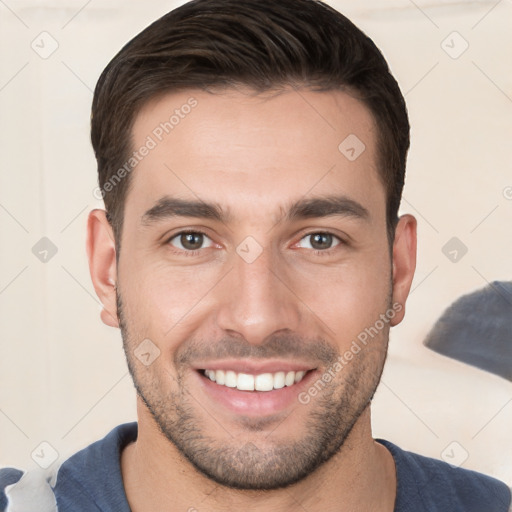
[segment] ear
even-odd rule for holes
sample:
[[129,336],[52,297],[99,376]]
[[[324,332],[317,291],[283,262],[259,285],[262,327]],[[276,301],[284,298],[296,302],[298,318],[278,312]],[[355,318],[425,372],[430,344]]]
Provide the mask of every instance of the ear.
[[395,232],[395,237],[393,247],[393,304],[398,303],[403,306],[397,313],[391,322],[393,326],[398,324],[403,320],[405,313],[405,305],[413,279],[416,266],[417,238],[417,220],[411,215],[407,214],[400,217]]
[[115,244],[113,232],[112,228],[106,217],[106,211],[99,209],[95,209],[89,213],[87,228],[87,239],[86,246],[91,277],[96,293],[100,300],[103,306],[101,313],[101,319],[107,325],[114,327],[119,327],[117,314],[116,293],[116,287],[117,277]]

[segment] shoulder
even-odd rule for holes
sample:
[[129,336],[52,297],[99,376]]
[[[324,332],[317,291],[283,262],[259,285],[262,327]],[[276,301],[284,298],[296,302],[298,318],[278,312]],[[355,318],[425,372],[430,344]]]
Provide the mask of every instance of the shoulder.
[[123,448],[137,437],[137,422],[120,425],[115,428],[101,440],[95,442],[72,456],[63,463],[58,472],[56,484],[54,490],[60,511],[90,511],[97,510],[106,511],[115,510],[120,512],[129,510],[125,495],[120,465],[120,455]]
[[0,511],[2,512],[7,509],[7,500],[6,489],[11,486],[15,484],[20,480],[23,475],[23,472],[17,469],[13,468],[0,468]]
[[395,461],[397,476],[397,489],[396,512],[408,510],[413,506],[415,511],[424,510],[428,511],[475,512],[485,510],[489,512],[508,512],[511,505],[511,493],[509,487],[504,483],[494,478],[474,471],[453,466],[445,462],[403,450],[389,441],[375,439],[390,451]]
[[51,483],[54,478],[54,473],[50,470],[35,469],[25,472],[18,469],[10,468],[0,468],[0,512],[14,511],[36,510],[43,512],[57,512],[56,502]]
[[26,472],[12,468],[0,468],[0,512],[17,512],[31,510],[38,510],[38,512],[57,512],[76,512],[129,512],[129,508],[124,490],[120,465],[120,455],[123,448],[137,437],[137,423],[126,423],[115,428],[101,440],[95,442],[71,456],[60,467],[53,470],[31,470]]

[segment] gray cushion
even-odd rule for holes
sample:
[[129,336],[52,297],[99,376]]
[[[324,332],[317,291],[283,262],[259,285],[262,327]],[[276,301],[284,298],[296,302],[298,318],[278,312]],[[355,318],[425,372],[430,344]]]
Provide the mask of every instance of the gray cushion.
[[495,281],[484,288],[461,297],[445,310],[428,335],[424,342],[427,347],[439,353],[477,367],[512,381],[512,282],[502,281]]

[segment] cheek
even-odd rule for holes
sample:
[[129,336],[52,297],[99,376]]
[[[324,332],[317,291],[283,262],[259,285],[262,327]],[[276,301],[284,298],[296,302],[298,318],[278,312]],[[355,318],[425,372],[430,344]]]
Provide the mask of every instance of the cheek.
[[136,321],[146,332],[150,332],[158,338],[165,337],[179,325],[186,325],[202,311],[201,305],[206,302],[209,291],[213,289],[222,275],[218,269],[194,267],[189,268],[179,267],[174,267],[164,262],[142,263],[137,267],[134,262],[123,288],[123,298],[130,307],[131,316],[130,321]]
[[[317,333],[321,333],[328,339],[349,339],[374,322],[387,308],[387,301],[390,291],[390,265],[385,253],[375,249],[362,252],[336,265],[285,262],[281,260],[279,271],[282,278],[293,293],[288,296],[288,300],[295,301],[295,306],[304,312],[307,322]],[[184,266],[173,266],[168,262],[134,257],[120,265],[124,303],[131,323],[148,336],[163,340],[166,336],[174,337],[205,322],[207,316],[216,314],[216,301],[227,295],[222,287],[234,285],[230,279],[222,279],[228,268],[219,264]]]
[[380,252],[372,255],[358,257],[336,267],[324,268],[319,267],[317,271],[302,275],[294,281],[293,288],[304,303],[314,314],[320,320],[317,325],[324,325],[325,337],[337,339],[340,343],[345,344],[355,337],[367,327],[373,325],[380,315],[387,310],[391,291],[391,272],[389,260]]

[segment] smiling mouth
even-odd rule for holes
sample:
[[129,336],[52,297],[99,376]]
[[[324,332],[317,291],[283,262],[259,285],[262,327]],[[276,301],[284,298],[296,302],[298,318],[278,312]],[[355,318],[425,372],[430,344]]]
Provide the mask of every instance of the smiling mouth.
[[312,370],[304,371],[280,371],[272,373],[263,373],[255,375],[227,370],[220,370],[204,369],[199,372],[218,385],[237,389],[241,391],[270,391],[292,386],[298,383]]

